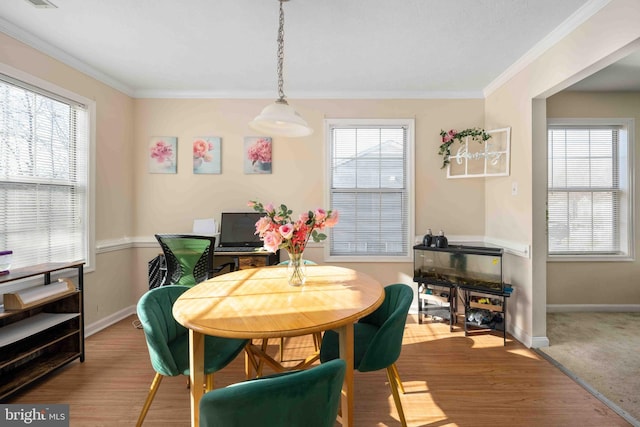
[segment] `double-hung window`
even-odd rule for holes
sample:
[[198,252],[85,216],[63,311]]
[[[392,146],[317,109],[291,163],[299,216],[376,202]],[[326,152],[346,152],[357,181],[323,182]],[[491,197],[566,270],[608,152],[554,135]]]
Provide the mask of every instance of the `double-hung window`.
[[413,198],[414,120],[381,120],[330,119],[326,121],[328,179],[327,188],[330,208],[339,212],[339,223],[329,231],[330,238],[324,252],[328,259],[348,261],[410,261],[412,256],[413,234]]
[[548,190],[547,205],[548,252],[551,259],[577,260],[614,259],[629,259],[633,257],[633,229],[632,225],[633,191],[632,181],[633,155],[633,132],[634,124],[632,119],[550,119],[548,123]]
[[89,264],[91,259],[90,243],[91,239],[89,192],[90,162],[90,123],[94,109],[91,102],[47,83],[22,74],[19,78],[0,73],[0,250],[13,250],[12,268],[50,262],[61,262],[82,260]]

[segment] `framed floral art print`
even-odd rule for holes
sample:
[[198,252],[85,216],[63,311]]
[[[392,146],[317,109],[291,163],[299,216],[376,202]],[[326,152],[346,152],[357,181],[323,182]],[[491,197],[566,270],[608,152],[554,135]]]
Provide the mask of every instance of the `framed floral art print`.
[[219,137],[207,136],[209,137],[196,137],[193,141],[193,174],[221,174],[221,138]]
[[148,170],[150,173],[169,174],[177,174],[177,137],[169,137],[159,136],[157,137],[152,137],[149,143],[148,152]]
[[245,174],[272,174],[272,139],[269,137],[244,137],[244,170]]

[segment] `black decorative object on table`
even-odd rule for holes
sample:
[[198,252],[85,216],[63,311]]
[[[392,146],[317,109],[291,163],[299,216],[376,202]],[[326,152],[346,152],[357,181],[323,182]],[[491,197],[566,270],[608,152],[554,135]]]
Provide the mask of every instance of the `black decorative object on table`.
[[431,246],[434,240],[433,239],[432,231],[430,228],[427,230],[427,234],[423,237],[423,245],[426,246]]
[[447,248],[448,246],[448,240],[444,234],[443,230],[440,230],[439,234],[435,239],[435,246],[438,248]]

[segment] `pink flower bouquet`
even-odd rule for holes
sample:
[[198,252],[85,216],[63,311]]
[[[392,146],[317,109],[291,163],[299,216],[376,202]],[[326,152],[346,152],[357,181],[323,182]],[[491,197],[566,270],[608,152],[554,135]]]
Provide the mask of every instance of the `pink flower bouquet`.
[[315,243],[326,239],[326,235],[320,232],[326,227],[333,227],[338,221],[338,211],[319,209],[302,213],[295,222],[291,217],[292,211],[283,204],[277,209],[270,203],[266,205],[255,201],[249,201],[248,206],[265,215],[256,222],[256,232],[264,242],[264,246],[268,251],[275,252],[279,249],[284,249],[290,254],[302,254],[310,237]]

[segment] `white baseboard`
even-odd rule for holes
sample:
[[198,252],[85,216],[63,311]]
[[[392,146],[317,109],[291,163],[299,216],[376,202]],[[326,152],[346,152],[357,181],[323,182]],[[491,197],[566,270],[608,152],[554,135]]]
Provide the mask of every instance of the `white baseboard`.
[[85,338],[90,336],[106,328],[131,315],[136,313],[136,306],[130,306],[99,320],[99,321],[92,323],[91,325],[85,326]]
[[537,348],[548,347],[550,344],[548,337],[544,336],[545,337],[532,337],[530,348]]
[[640,312],[640,304],[547,304],[547,313],[574,312]]

